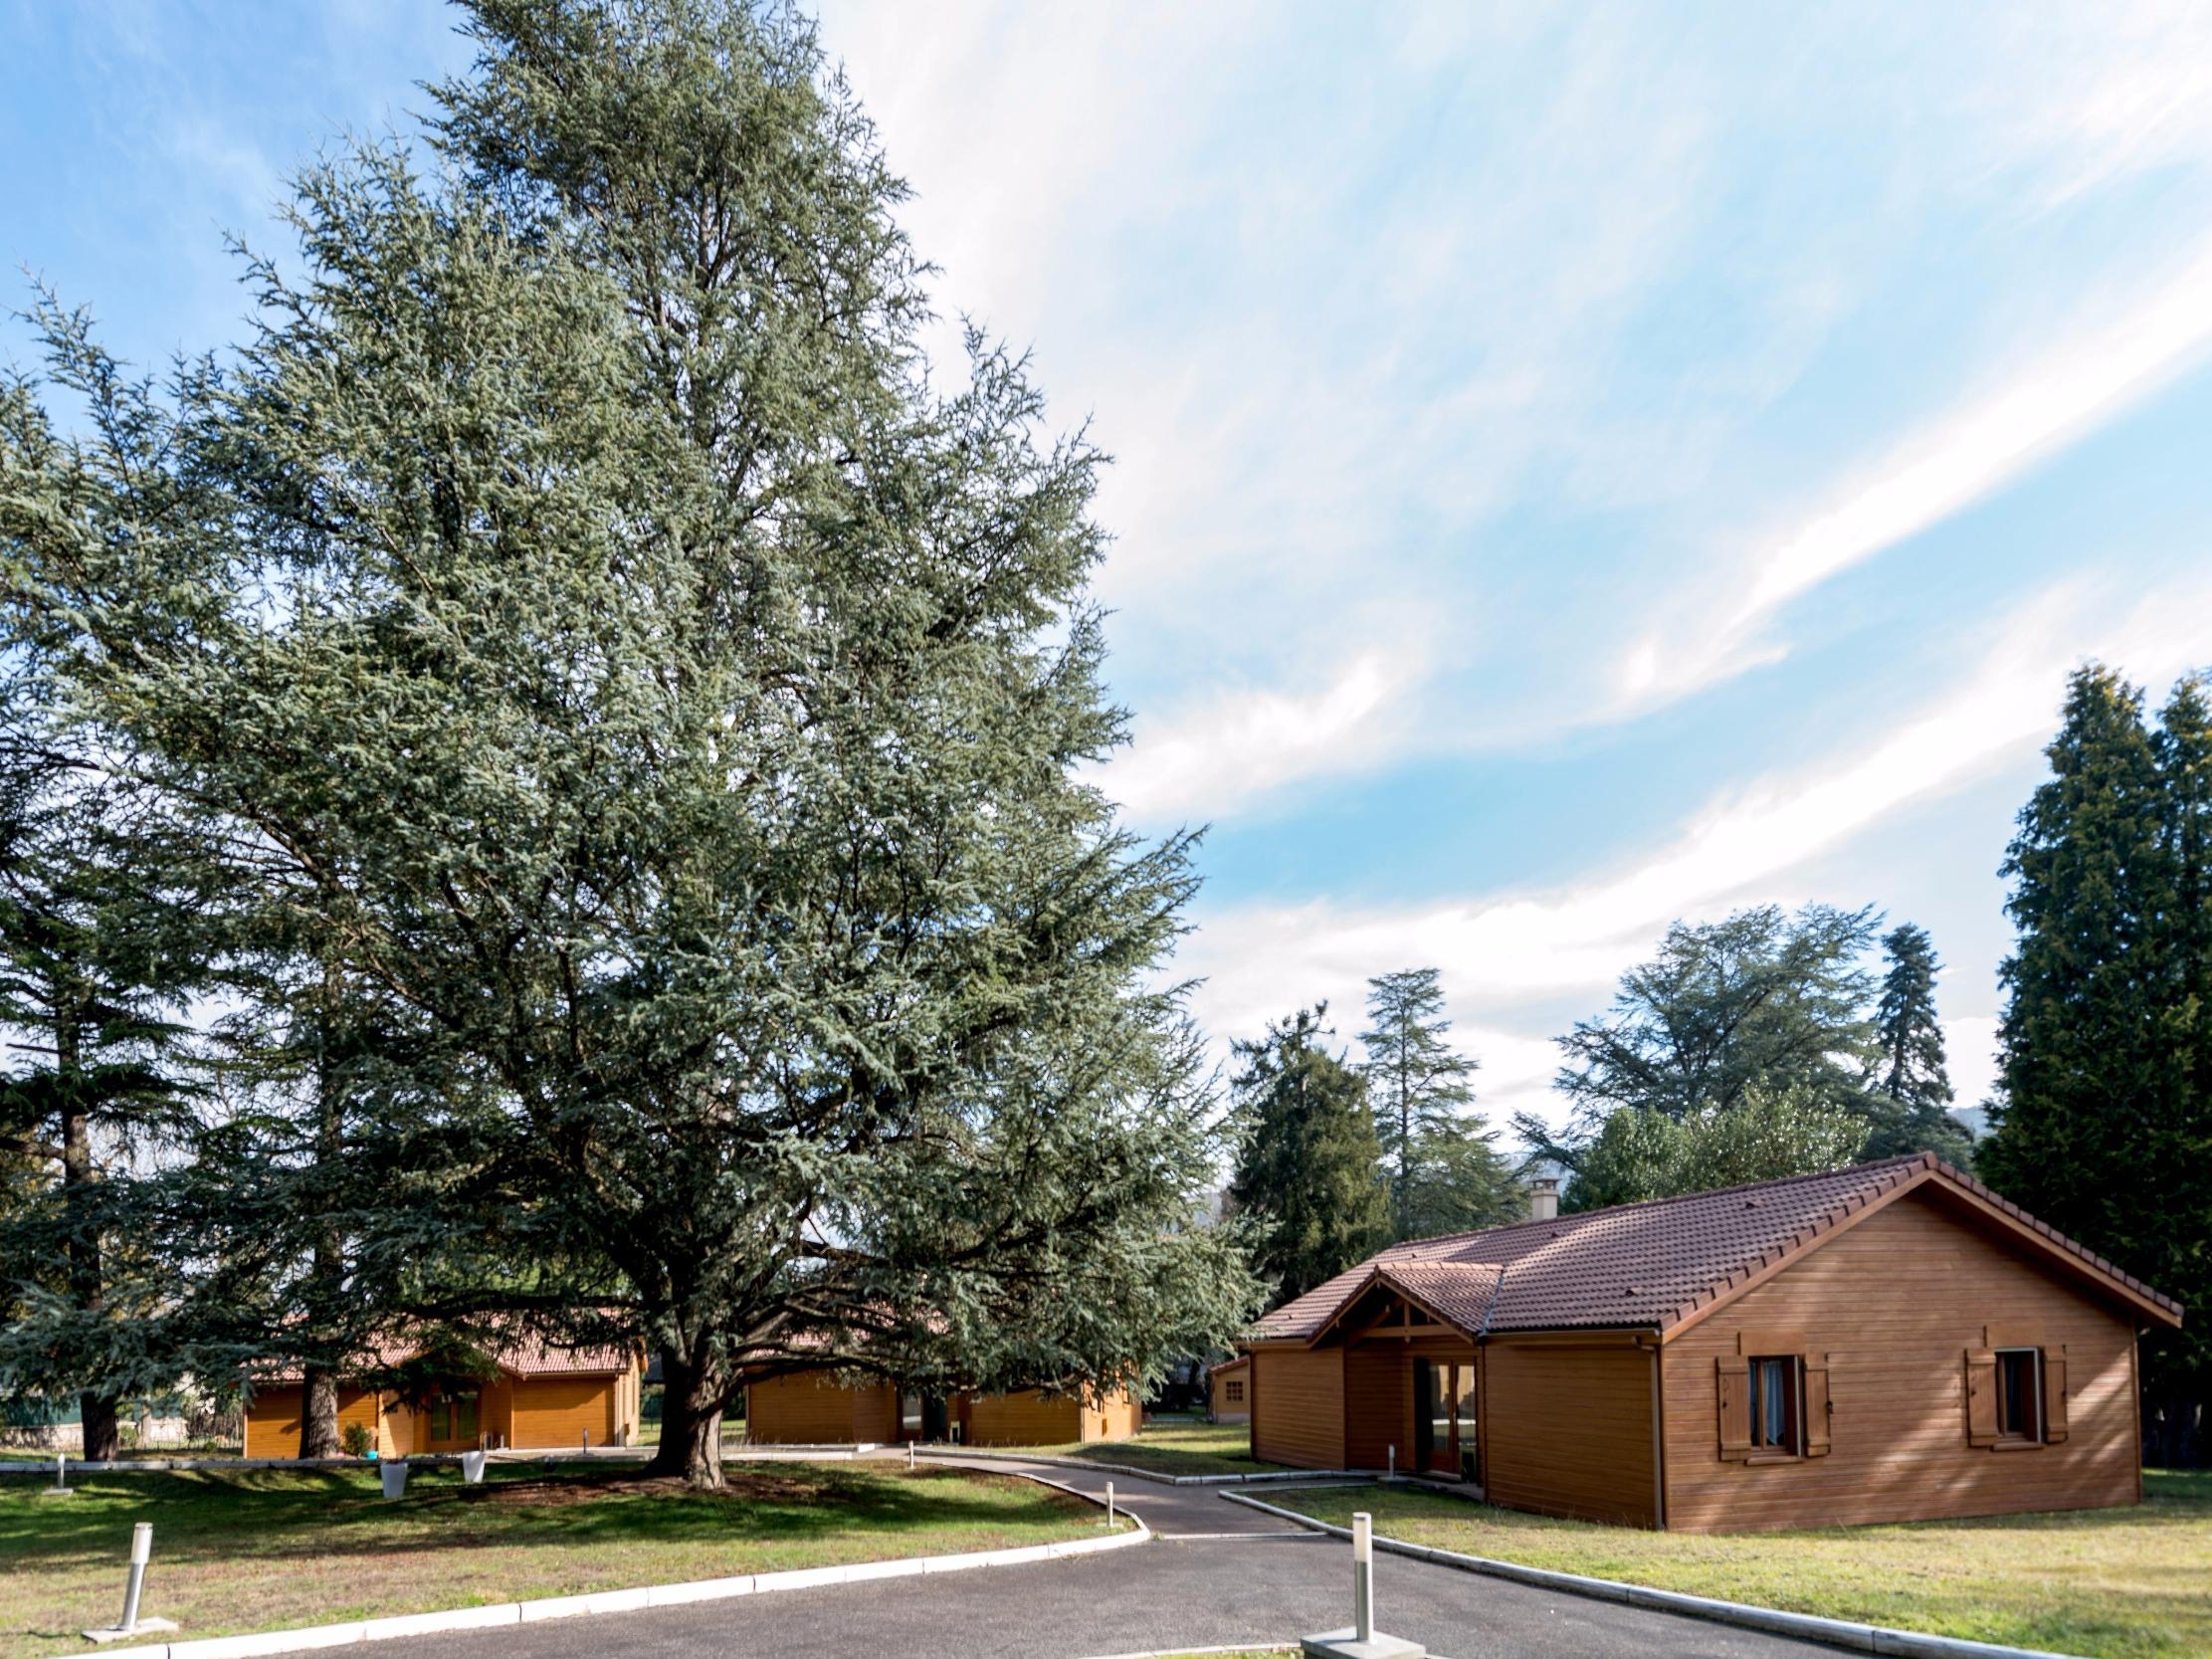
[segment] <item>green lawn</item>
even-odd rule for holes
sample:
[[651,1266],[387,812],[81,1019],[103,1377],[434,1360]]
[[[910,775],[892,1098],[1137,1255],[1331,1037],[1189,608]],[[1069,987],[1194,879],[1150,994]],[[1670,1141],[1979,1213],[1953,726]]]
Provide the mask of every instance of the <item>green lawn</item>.
[[2141,1508],[2054,1513],[1969,1521],[1721,1536],[1671,1535],[1538,1518],[1419,1490],[1367,1488],[1286,1493],[1274,1502],[1343,1525],[1355,1510],[1370,1510],[1378,1533],[1420,1544],[1644,1585],[1938,1634],[2111,1659],[2198,1659],[2212,1651],[2212,1472],[2147,1473]]
[[119,1608],[132,1522],[151,1521],[155,1537],[143,1611],[177,1619],[186,1638],[751,1572],[1039,1544],[1097,1535],[1104,1521],[1095,1507],[1026,1481],[965,1471],[847,1465],[753,1464],[730,1467],[727,1491],[706,1496],[618,1467],[494,1465],[481,1487],[465,1488],[454,1470],[417,1471],[405,1500],[383,1503],[373,1470],[272,1470],[84,1476],[73,1499],[40,1499],[35,1479],[0,1480],[0,1659],[27,1659],[77,1646],[80,1629],[112,1621]]
[[1259,1461],[1251,1456],[1248,1424],[1213,1424],[1194,1419],[1153,1422],[1132,1439],[1049,1446],[984,1448],[996,1451],[1020,1451],[1108,1463],[1118,1463],[1173,1475],[1269,1473],[1283,1466]]

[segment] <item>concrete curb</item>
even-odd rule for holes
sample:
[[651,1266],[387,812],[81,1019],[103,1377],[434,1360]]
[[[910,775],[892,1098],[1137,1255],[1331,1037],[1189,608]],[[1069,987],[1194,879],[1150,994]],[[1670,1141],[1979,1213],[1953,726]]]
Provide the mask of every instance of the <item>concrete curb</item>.
[[1276,1484],[1322,1486],[1335,1482],[1381,1483],[1387,1478],[1384,1471],[1331,1471],[1294,1470],[1253,1474],[1171,1475],[1138,1466],[1084,1459],[993,1450],[934,1446],[914,1450],[917,1460],[971,1460],[1049,1465],[1111,1475],[1124,1475],[1158,1484],[1177,1487],[1222,1487],[1239,1485]]
[[[1016,1565],[1121,1550],[1149,1542],[1153,1536],[1138,1515],[1122,1511],[1133,1527],[1130,1531],[1053,1544],[744,1575],[486,1605],[242,1635],[145,1644],[105,1650],[119,1659],[243,1659],[397,1638],[509,1625],[548,1619],[626,1612],[791,1590],[858,1583],[931,1573]],[[1043,1476],[1024,1477],[1104,1509],[1104,1500]]]
[[[377,1467],[378,1460],[340,1456],[326,1459],[219,1457],[189,1458],[137,1458],[96,1461],[71,1459],[67,1466],[70,1477],[85,1473],[151,1473],[200,1470],[318,1469],[364,1469]],[[487,1450],[486,1456],[493,1464],[634,1462],[650,1460],[655,1447],[594,1447],[588,1451],[575,1446]],[[813,1461],[848,1461],[887,1450],[891,1443],[863,1443],[843,1445],[795,1445],[787,1447],[763,1447],[732,1444],[723,1448],[723,1462],[794,1460]],[[51,1459],[39,1464],[0,1460],[0,1476],[52,1476],[56,1467]],[[397,1460],[421,1466],[458,1466],[459,1453],[421,1453]]]
[[[1415,1545],[1375,1534],[1374,1548],[1413,1559],[1505,1578],[1531,1586],[1680,1614],[1850,1649],[1910,1659],[2080,1659],[2069,1655],[1902,1630],[1670,1591]],[[1350,1539],[1350,1530],[1237,1493],[1223,1492],[1224,1499],[1337,1538]]]

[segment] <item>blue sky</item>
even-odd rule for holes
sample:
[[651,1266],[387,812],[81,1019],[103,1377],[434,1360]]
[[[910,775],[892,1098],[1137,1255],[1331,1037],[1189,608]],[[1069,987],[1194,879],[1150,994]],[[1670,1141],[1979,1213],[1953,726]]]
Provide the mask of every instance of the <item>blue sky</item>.
[[[1963,1097],[1983,1087],[2007,931],[1997,868],[2072,664],[2101,655],[2162,694],[2212,643],[2212,11],[2192,5],[1751,7],[1209,4],[1205,7],[824,0],[823,29],[917,193],[906,218],[938,278],[945,346],[962,314],[1031,349],[1055,411],[1117,456],[1100,506],[1117,540],[1100,581],[1135,741],[1105,779],[1146,828],[1207,822],[1206,887],[1184,958],[1219,1039],[1325,995],[1350,1031],[1363,978],[1400,965],[1440,965],[1490,1112],[1549,1111],[1550,1037],[1604,1001],[1669,921],[1765,901],[1871,903],[1929,927],[1951,967],[1940,987]],[[296,158],[420,105],[412,84],[465,60],[444,7],[419,0],[329,5],[0,3],[0,249],[98,312],[113,345],[140,360],[228,336],[244,305],[220,233],[282,247],[267,210]]]

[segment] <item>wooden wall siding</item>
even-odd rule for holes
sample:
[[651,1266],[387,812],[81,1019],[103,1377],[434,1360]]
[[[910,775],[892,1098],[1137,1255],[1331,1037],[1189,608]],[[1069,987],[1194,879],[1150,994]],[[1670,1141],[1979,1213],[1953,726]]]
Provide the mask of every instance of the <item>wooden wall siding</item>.
[[1338,1468],[1345,1467],[1344,1350],[1338,1347],[1318,1349],[1257,1348],[1252,1354],[1252,1445],[1255,1458],[1303,1468]]
[[1124,1439],[1133,1436],[1141,1425],[1141,1406],[1131,1391],[1125,1389],[1107,1396],[1096,1406],[1087,1405],[1082,1409],[1080,1438],[1087,1442]]
[[[1535,1338],[1494,1337],[1484,1350],[1484,1490],[1492,1502],[1536,1513],[1646,1527],[1657,1525],[1651,1354],[1625,1339],[1617,1343],[1565,1342]],[[1707,1420],[1714,1418],[1709,1392]]]
[[1060,1445],[1086,1438],[1084,1412],[1077,1397],[1065,1395],[1048,1398],[1037,1391],[1029,1390],[1009,1394],[976,1396],[970,1404],[967,1434],[973,1445]]
[[[297,1384],[260,1390],[255,1396],[246,1419],[243,1455],[254,1458],[299,1458],[302,1431],[302,1388]],[[385,1448],[379,1441],[378,1399],[374,1392],[341,1387],[336,1401],[341,1453],[346,1426],[357,1423],[367,1430],[381,1455]]]
[[[1392,1445],[1396,1448],[1396,1466],[1404,1471],[1413,1465],[1412,1357],[1403,1342],[1356,1343],[1344,1350],[1345,1467],[1372,1469],[1389,1468]],[[1463,1357],[1472,1362],[1472,1348]]]
[[518,1379],[513,1383],[511,1444],[518,1449],[580,1446],[587,1430],[593,1447],[611,1444],[614,1425],[614,1375],[587,1377],[546,1377]]
[[[1667,1512],[1670,1529],[1713,1531],[1951,1517],[2132,1503],[2138,1498],[2131,1324],[2001,1247],[1915,1191],[1867,1219],[1668,1345],[1665,1351]],[[1716,1360],[1747,1358],[1738,1341],[1772,1341],[1765,1333],[1799,1334],[1814,1362],[1828,1355],[1831,1449],[1825,1457],[1781,1462],[1723,1462],[1718,1454]],[[1983,1348],[1991,1325],[2008,1342],[2029,1336],[2068,1362],[2068,1438],[2063,1444],[2008,1450],[1969,1447],[1964,1398],[1964,1352]]]
[[[1214,1421],[1227,1423],[1250,1421],[1251,1375],[1249,1364],[1227,1373],[1217,1370],[1209,1376],[1210,1408]],[[1227,1389],[1233,1379],[1239,1386],[1239,1397],[1233,1401],[1228,1398]]]
[[849,1444],[861,1441],[882,1442],[897,1438],[898,1399],[888,1383],[876,1383],[858,1389],[845,1386],[827,1371],[797,1373],[752,1383],[747,1390],[746,1427],[749,1441],[766,1444]]

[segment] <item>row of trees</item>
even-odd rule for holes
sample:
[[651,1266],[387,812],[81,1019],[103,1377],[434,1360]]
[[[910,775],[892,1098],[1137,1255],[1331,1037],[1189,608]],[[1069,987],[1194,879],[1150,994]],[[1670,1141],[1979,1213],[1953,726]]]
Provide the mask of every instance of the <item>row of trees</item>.
[[1137,841],[1082,772],[1123,733],[1101,685],[1093,448],[1049,433],[1023,362],[973,335],[964,378],[932,382],[917,341],[927,274],[895,223],[904,190],[803,18],[740,0],[471,0],[474,72],[435,88],[420,147],[361,146],[299,177],[291,257],[245,264],[257,311],[247,338],[151,384],[111,360],[81,313],[41,301],[47,371],[0,382],[0,1020],[10,1047],[0,1103],[0,1393],[82,1391],[89,1453],[112,1448],[116,1400],[191,1372],[215,1380],[277,1350],[308,1368],[308,1451],[333,1449],[331,1369],[390,1321],[480,1345],[521,1326],[558,1341],[645,1340],[667,1378],[663,1466],[718,1482],[718,1417],[750,1374],[828,1360],[946,1386],[1080,1385],[1224,1345],[1258,1304],[1236,1229],[1188,1225],[1217,1164],[1203,1051],[1162,971],[1194,884],[1188,840]]
[[[1715,924],[1672,926],[1655,958],[1626,972],[1608,1015],[1579,1022],[1558,1043],[1565,1060],[1555,1082],[1571,1109],[1563,1135],[1531,1115],[1516,1116],[1515,1129],[1537,1153],[1571,1171],[1566,1206],[1584,1209],[1828,1168],[1925,1148],[1963,1166],[1972,1158],[1972,1140],[1955,1115],[1933,994],[1940,963],[1925,931],[1907,923],[1882,933],[1878,912],[1811,905],[1792,915],[1772,906],[1745,910]],[[1879,937],[1884,966],[1879,976],[1866,962]]]
[[1256,1262],[1284,1299],[1301,1294],[1392,1241],[1495,1225],[1523,1217],[1526,1203],[1511,1163],[1496,1149],[1492,1134],[1472,1109],[1477,1062],[1452,1047],[1438,969],[1421,967],[1370,979],[1360,1059],[1330,1051],[1325,1004],[1302,1010],[1234,1049],[1242,1067],[1235,1080],[1237,1158],[1229,1195],[1236,1208],[1257,1221]]
[[2212,1343],[2202,1327],[2212,1282],[2212,695],[2202,677],[2181,680],[2154,724],[2145,721],[2142,692],[2106,667],[2090,667],[2072,677],[2060,731],[2048,750],[2052,773],[2022,811],[2006,865],[2019,943],[2002,970],[2008,998],[2000,1029],[2000,1086],[1977,1169],[1998,1191],[2186,1305],[2187,1327],[2145,1336],[2140,1356],[2146,1411],[2146,1455],[2174,1466],[2203,1460],[2205,1412],[2212,1407]]

